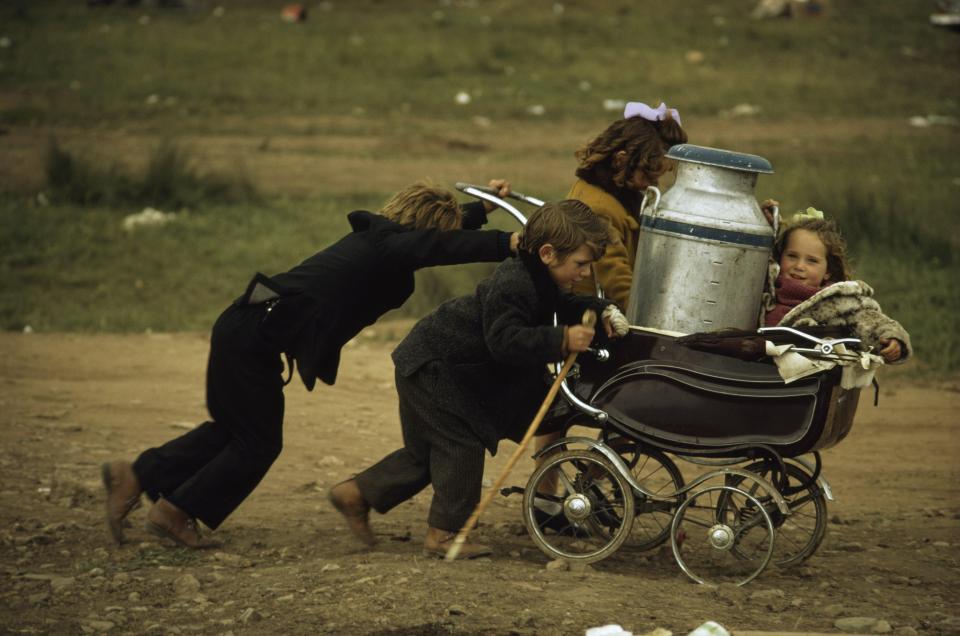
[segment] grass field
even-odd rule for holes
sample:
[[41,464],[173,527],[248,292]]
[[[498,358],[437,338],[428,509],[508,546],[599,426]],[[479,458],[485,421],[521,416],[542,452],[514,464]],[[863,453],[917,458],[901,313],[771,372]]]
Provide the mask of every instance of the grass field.
[[[85,2],[12,1],[0,5],[0,327],[14,330],[203,330],[257,270],[271,273],[287,268],[346,231],[343,213],[358,207],[376,208],[396,187],[426,177],[447,184],[506,176],[517,188],[545,198],[562,197],[572,178],[574,150],[616,116],[605,100],[665,101],[680,108],[691,142],[759,154],[772,161],[777,174],[760,177],[757,197],[775,196],[787,210],[814,205],[839,218],[852,245],[857,274],[875,286],[883,308],[912,331],[920,369],[935,372],[960,369],[960,298],[952,282],[957,275],[960,114],[960,34],[928,25],[931,2],[834,0],[820,18],[751,20],[752,1],[674,2],[365,1],[308,3],[308,20],[294,25],[280,21],[281,2],[188,2],[185,9],[160,9],[154,5],[87,7]],[[469,290],[485,267],[425,273],[404,313],[417,316],[443,298]],[[122,219],[149,206],[178,214],[173,224],[127,232]],[[50,147],[60,148],[60,163],[51,158]]]

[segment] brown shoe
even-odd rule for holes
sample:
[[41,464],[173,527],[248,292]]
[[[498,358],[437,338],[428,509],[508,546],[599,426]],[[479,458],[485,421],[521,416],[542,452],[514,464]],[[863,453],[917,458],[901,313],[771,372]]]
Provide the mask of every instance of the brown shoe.
[[120,544],[124,542],[123,523],[127,515],[140,505],[140,496],[142,492],[138,479],[129,462],[118,461],[110,463],[104,463],[101,467],[101,476],[106,492],[106,517],[109,529],[116,543]]
[[363,497],[355,479],[350,479],[334,486],[330,491],[328,497],[331,503],[344,517],[352,534],[367,546],[374,546],[377,541],[369,525],[369,515],[370,507]]
[[[433,527],[429,527],[424,542],[423,552],[425,556],[445,558],[458,533],[448,531]],[[456,559],[472,559],[491,555],[493,551],[489,546],[477,543],[466,542],[461,545]]]
[[146,530],[159,537],[169,539],[181,546],[196,549],[203,549],[219,547],[221,542],[204,539],[200,536],[195,519],[191,518],[183,511],[164,499],[160,497],[147,513]]

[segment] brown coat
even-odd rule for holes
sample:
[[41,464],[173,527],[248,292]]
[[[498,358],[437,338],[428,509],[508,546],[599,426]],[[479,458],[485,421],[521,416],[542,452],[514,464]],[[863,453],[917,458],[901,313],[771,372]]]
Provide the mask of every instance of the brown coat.
[[617,303],[621,311],[626,309],[631,289],[639,232],[639,223],[624,207],[619,200],[599,187],[578,178],[567,195],[567,198],[579,200],[588,205],[597,214],[610,220],[612,232],[616,240],[609,245],[605,253],[594,265],[595,276],[584,280],[574,289],[577,294],[595,295],[597,282],[607,297]]

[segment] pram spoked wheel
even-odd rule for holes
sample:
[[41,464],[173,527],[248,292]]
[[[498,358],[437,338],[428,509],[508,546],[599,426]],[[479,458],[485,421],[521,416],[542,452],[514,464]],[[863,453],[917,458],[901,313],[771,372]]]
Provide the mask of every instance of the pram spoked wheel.
[[[601,454],[587,450],[567,450],[548,457],[532,474],[525,489],[523,506],[525,526],[538,548],[551,558],[590,563],[604,559],[617,550],[629,536],[634,516],[634,497],[628,482]],[[555,494],[539,494],[539,490]]]
[[[789,516],[782,515],[777,507],[754,482],[744,486],[742,477],[731,477],[730,485],[739,487],[764,502],[777,530],[777,537],[773,560],[777,566],[787,566],[802,562],[816,552],[826,533],[827,527],[827,507],[824,493],[808,472],[798,465],[785,463],[786,485],[777,484],[790,509]],[[778,484],[778,475],[774,475],[770,462],[756,462],[744,468],[773,483]],[[723,494],[719,503],[723,506]]]
[[[685,482],[681,472],[675,463],[664,453],[656,449],[643,447],[639,444],[633,443],[617,449],[618,453],[637,481],[646,491],[656,496],[667,497],[682,490]],[[653,549],[669,540],[671,523],[677,506],[685,500],[686,493],[679,493],[674,499],[657,501],[638,492],[635,496],[635,516],[631,534],[626,544],[626,548],[641,551]]]
[[679,507],[670,529],[673,554],[680,568],[691,578],[700,583],[732,583],[743,586],[762,572],[772,558],[775,538],[773,521],[765,506],[757,497],[737,487],[724,485],[705,488],[690,495]]

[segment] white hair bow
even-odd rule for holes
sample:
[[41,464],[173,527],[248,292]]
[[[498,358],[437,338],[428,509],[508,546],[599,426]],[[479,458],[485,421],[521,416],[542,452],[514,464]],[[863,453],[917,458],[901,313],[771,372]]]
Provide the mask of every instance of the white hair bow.
[[624,118],[640,117],[649,121],[662,121],[667,120],[668,116],[676,121],[678,125],[682,125],[678,110],[674,108],[668,108],[663,101],[657,108],[653,108],[641,102],[628,102],[625,107],[624,114]]

